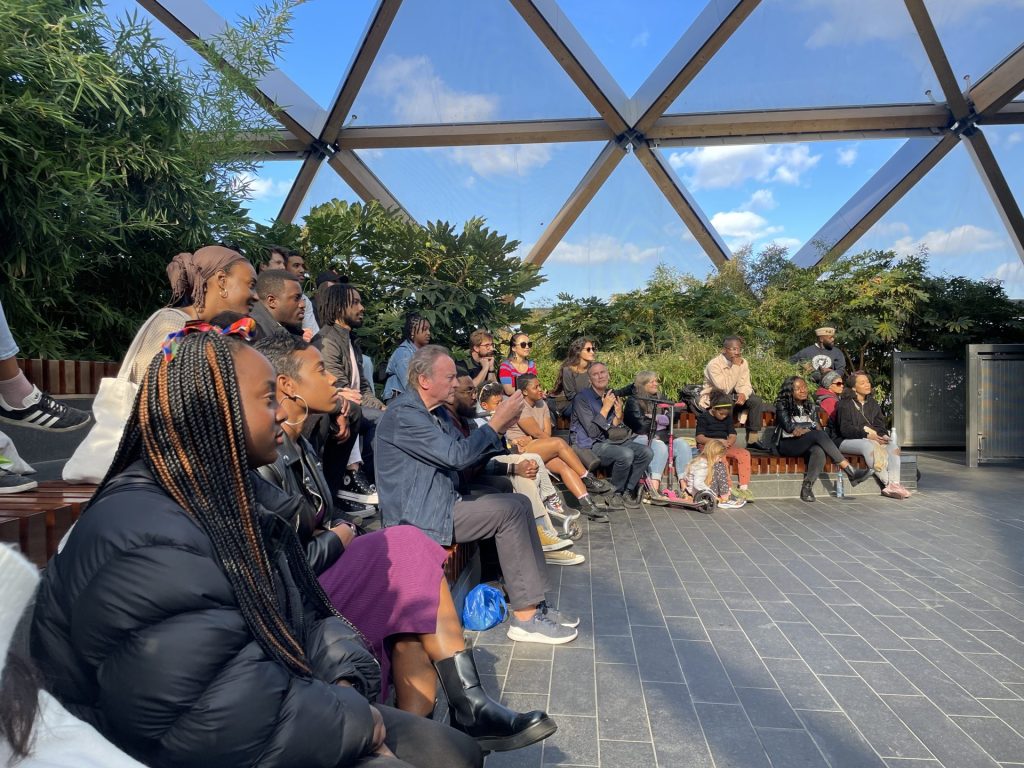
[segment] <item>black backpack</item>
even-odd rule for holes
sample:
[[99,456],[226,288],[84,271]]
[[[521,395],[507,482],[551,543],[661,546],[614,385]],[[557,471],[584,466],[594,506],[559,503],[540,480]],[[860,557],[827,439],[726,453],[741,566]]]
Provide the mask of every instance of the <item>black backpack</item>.
[[680,389],[679,396],[680,401],[686,403],[687,409],[694,414],[698,414],[705,413],[707,409],[700,406],[700,399],[703,388],[703,384],[694,384],[692,385],[685,385]]

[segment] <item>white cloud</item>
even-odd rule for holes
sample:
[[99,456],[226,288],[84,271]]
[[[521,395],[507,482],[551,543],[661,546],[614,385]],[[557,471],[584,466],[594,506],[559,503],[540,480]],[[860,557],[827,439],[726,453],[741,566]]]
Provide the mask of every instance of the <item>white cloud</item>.
[[435,71],[432,63],[427,56],[402,57],[393,55],[383,58],[367,85],[390,101],[391,111],[396,119],[407,124],[446,122],[473,122],[493,119],[498,107],[498,98],[490,94],[463,92],[450,88]]
[[961,255],[986,252],[1008,247],[1006,237],[991,230],[968,224],[945,230],[931,230],[917,240],[909,235],[899,238],[889,248],[902,256],[917,254],[922,245],[926,247],[929,253],[935,255],[954,254]]
[[842,166],[849,167],[853,165],[857,159],[858,151],[856,147],[842,148],[837,149],[837,163]]
[[798,238],[784,237],[779,237],[771,240],[769,244],[784,247],[792,254],[796,252],[797,248],[804,243]]
[[270,198],[280,197],[286,195],[292,186],[292,182],[287,180],[274,180],[266,178],[260,178],[248,172],[244,172],[236,175],[232,183],[236,189],[246,188],[246,198],[253,201]]
[[1020,298],[1024,297],[1024,264],[1018,258],[1012,261],[1003,263],[997,266],[993,272],[987,276],[1001,281],[1008,296],[1012,298]]
[[1020,131],[1015,131],[1008,136],[1006,140],[1006,147],[1010,148],[1014,146],[1019,143],[1024,142],[1024,132]]
[[783,231],[783,227],[770,225],[766,219],[758,214],[751,211],[739,210],[715,213],[711,218],[710,223],[726,239],[730,249],[735,250],[742,245],[760,240]]
[[633,37],[630,43],[631,48],[638,48],[646,47],[650,38],[650,33],[648,30],[644,30]]
[[448,154],[457,163],[469,166],[473,171],[481,176],[512,175],[525,176],[530,170],[546,165],[550,160],[552,152],[550,146],[541,144],[516,145],[461,147],[451,149]]
[[740,210],[752,211],[757,210],[771,210],[777,207],[777,203],[771,190],[769,189],[759,189],[754,192],[749,199],[740,205]]
[[565,263],[588,265],[609,262],[641,263],[658,257],[662,249],[656,247],[642,248],[633,243],[622,241],[612,235],[595,235],[580,243],[570,243],[564,240],[557,245],[550,256],[550,261]]
[[706,147],[673,153],[668,157],[672,167],[686,174],[685,181],[691,190],[736,187],[749,180],[798,184],[802,175],[818,164],[822,155],[812,155],[807,144],[795,144],[782,146],[760,145],[745,145]]

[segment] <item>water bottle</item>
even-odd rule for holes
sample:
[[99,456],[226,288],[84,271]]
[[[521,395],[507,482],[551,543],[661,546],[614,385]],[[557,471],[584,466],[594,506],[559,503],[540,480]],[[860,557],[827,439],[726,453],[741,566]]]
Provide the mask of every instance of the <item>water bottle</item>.
[[844,478],[844,474],[842,471],[838,471],[835,483],[836,493],[836,498],[845,498]]

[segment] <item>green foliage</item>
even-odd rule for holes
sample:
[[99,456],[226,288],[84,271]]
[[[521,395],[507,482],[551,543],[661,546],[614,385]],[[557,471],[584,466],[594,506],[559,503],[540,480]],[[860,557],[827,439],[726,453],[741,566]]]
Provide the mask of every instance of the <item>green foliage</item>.
[[245,81],[266,71],[286,29],[292,0],[280,0],[244,22],[242,31],[229,32],[209,43],[224,60],[237,64],[239,73],[223,75],[209,67],[190,72],[134,17],[111,23],[98,0],[0,0],[0,235],[5,246],[0,256],[0,300],[24,355],[118,359],[143,319],[168,298],[164,268],[173,254],[217,241],[253,246],[259,241],[242,206],[248,189],[236,179],[255,168],[238,136],[267,130],[273,121],[241,92]]
[[312,209],[302,228],[301,245],[310,275],[329,268],[337,269],[361,290],[367,307],[366,324],[360,332],[366,351],[377,359],[385,359],[400,342],[405,313],[415,310],[431,321],[433,341],[448,347],[457,355],[467,353],[469,334],[479,326],[495,330],[521,323],[529,314],[519,299],[544,281],[535,267],[525,264],[513,254],[519,244],[487,228],[482,218],[468,220],[460,232],[449,222],[429,222],[423,229],[374,203],[367,205],[334,200]]

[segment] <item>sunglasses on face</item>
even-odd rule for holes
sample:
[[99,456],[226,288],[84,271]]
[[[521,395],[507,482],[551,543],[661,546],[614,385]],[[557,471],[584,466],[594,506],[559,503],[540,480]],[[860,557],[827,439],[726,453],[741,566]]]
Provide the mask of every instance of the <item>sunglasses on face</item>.
[[517,346],[524,349],[531,348],[532,348],[533,344],[532,342],[527,341],[525,342],[518,342]]
[[598,349],[597,348],[593,346],[587,346],[582,349],[582,351],[590,352],[594,352]]

